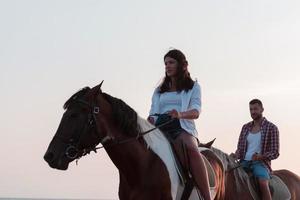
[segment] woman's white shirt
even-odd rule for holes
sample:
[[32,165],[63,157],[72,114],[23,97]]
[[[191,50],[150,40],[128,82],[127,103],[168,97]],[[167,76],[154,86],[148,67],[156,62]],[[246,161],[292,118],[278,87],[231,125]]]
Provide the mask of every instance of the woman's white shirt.
[[[166,108],[169,110],[175,109],[180,112],[184,112],[189,110],[196,109],[200,114],[201,110],[201,88],[197,81],[195,82],[194,83],[193,88],[187,91],[183,90],[179,93],[175,92],[176,93],[180,96],[181,100],[181,105],[180,107],[175,105]],[[161,98],[164,98],[163,94],[159,93],[159,88],[156,88],[153,94],[152,98],[152,102],[150,111],[149,115],[157,114],[161,114],[165,112],[162,112],[167,110],[163,107],[166,105],[161,104]],[[197,132],[195,123],[193,119],[180,119],[180,123],[182,128],[192,135],[197,136],[198,134]],[[176,101],[176,99],[173,101],[178,103],[178,98]]]

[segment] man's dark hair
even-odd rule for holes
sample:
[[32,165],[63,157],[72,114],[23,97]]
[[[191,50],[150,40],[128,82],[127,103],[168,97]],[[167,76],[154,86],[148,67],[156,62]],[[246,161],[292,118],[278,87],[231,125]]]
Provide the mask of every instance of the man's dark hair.
[[254,99],[249,102],[250,105],[257,104],[261,106],[262,108],[263,106],[263,105],[261,101],[262,100],[256,99]]

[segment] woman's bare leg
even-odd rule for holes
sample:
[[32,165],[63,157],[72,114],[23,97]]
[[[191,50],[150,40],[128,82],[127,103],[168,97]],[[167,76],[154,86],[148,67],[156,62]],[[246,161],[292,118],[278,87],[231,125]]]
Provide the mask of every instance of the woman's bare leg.
[[[187,133],[183,133],[178,136],[178,137],[175,142],[175,147],[180,160],[183,165],[188,165],[190,166],[185,166],[188,170],[189,168],[191,172],[196,185],[204,199],[207,200],[211,200],[210,195],[208,177],[206,167],[204,163],[204,161],[198,149],[197,140],[191,135]],[[188,159],[185,156],[183,152],[182,145],[184,145],[188,154]],[[185,160],[189,160],[187,164]]]

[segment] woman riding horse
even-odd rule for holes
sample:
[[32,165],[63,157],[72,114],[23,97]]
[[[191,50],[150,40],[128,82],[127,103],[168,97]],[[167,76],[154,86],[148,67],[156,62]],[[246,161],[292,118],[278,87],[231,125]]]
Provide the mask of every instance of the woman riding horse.
[[[187,69],[188,63],[184,54],[180,50],[174,49],[168,52],[164,57],[165,71],[165,77],[161,85],[155,89],[152,99],[152,104],[148,121],[156,126],[166,122],[167,114],[174,120],[165,127],[161,128],[162,131],[166,133],[167,137],[172,139],[174,143],[175,149],[181,163],[186,169],[190,169],[192,175],[196,186],[200,191],[205,200],[211,200],[209,189],[208,178],[204,161],[198,149],[197,133],[194,120],[199,117],[201,106],[201,93],[199,84],[191,79],[190,74]],[[186,150],[187,156],[185,155],[182,146]]]

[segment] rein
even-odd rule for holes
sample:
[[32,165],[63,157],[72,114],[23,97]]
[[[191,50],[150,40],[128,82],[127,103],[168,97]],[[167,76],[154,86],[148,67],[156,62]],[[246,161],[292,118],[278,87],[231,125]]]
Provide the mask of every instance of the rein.
[[[88,154],[93,150],[96,154],[98,149],[105,148],[109,148],[118,145],[126,143],[137,140],[153,131],[170,123],[175,120],[174,118],[170,119],[167,121],[155,127],[144,132],[138,133],[136,137],[120,140],[116,140],[110,137],[111,136],[106,136],[102,137],[101,136],[100,132],[97,128],[97,122],[96,117],[99,113],[100,111],[100,107],[98,106],[91,105],[91,104],[81,99],[77,99],[74,101],[88,107],[90,109],[90,113],[88,113],[88,118],[87,122],[79,133],[75,135],[76,141],[73,140],[73,139],[66,143],[64,137],[55,136],[68,146],[66,150],[65,155],[70,159],[77,159],[76,164],[80,158]],[[97,135],[101,137],[99,144],[100,143],[103,145],[98,147],[97,146],[84,148],[85,149],[79,149],[78,147],[80,143],[81,137],[82,135],[86,133],[88,129],[93,129],[91,128],[95,128]],[[112,143],[106,144],[110,141],[114,142]]]
[[[109,145],[107,145],[105,146],[106,148],[109,147],[114,146],[119,144],[123,144],[131,141],[137,140],[143,136],[146,135],[151,132],[168,124],[175,120],[174,118],[173,118],[169,120],[157,126],[156,126],[153,128],[141,133],[137,133],[139,134],[134,138],[131,138],[118,141],[117,139],[114,143],[113,143]],[[96,152],[97,149],[105,148],[104,147],[104,143],[103,142],[99,142],[103,145],[99,147],[95,147],[93,150]],[[107,136],[103,139],[103,141],[106,137],[107,139],[105,141],[105,142],[111,139]]]
[[[235,166],[227,170],[227,172],[230,172],[243,166],[239,161],[238,164]],[[251,166],[255,164],[259,163],[259,161],[257,160],[249,160],[251,161],[247,161],[250,167]]]

